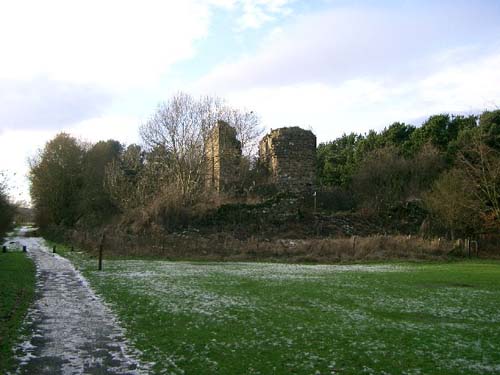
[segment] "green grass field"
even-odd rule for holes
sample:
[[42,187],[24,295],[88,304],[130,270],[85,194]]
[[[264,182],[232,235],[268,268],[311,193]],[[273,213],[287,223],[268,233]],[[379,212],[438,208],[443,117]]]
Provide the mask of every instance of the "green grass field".
[[118,314],[130,340],[143,352],[143,360],[154,363],[154,373],[185,374],[471,374],[500,373],[500,263],[472,261],[452,263],[413,264],[333,265],[297,265],[258,263],[198,263],[146,260],[105,260],[103,272],[96,271],[96,259],[89,260],[79,253],[67,253],[89,279],[94,288]]
[[11,350],[12,346],[19,334],[22,321],[29,306],[33,298],[35,283],[35,267],[31,259],[21,252],[11,252],[4,254],[0,252],[0,373],[5,373],[13,364],[13,359]]

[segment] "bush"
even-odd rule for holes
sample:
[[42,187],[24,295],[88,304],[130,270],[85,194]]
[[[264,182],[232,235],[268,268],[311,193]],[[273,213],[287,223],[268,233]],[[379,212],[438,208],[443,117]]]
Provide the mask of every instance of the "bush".
[[12,228],[13,224],[14,216],[16,212],[14,205],[10,201],[7,194],[7,189],[5,180],[2,179],[0,182],[0,238],[10,229]]

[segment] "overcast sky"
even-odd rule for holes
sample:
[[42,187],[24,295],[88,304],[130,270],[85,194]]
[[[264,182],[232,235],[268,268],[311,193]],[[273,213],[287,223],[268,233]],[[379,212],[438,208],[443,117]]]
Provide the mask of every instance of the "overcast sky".
[[138,127],[153,112],[159,101],[166,100],[178,90],[197,95],[211,94],[226,98],[231,105],[259,113],[265,129],[296,125],[313,130],[321,141],[331,140],[345,132],[365,132],[371,129],[379,130],[397,120],[417,124],[427,116],[439,113],[468,113],[500,108],[500,0],[477,1],[247,0],[87,0],[83,1],[51,0],[0,1],[0,170],[8,171],[13,199],[28,199],[27,159],[56,134],[63,130],[89,141],[113,138],[128,144],[138,141]]

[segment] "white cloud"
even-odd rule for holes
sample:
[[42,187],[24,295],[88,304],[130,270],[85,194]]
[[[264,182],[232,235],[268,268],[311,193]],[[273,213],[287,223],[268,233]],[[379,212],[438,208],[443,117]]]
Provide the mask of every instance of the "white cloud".
[[500,51],[496,53],[458,64],[452,64],[445,66],[437,72],[430,75],[418,83],[418,91],[420,96],[427,104],[428,108],[447,108],[448,111],[463,111],[474,110],[489,107],[496,107],[500,106]]
[[422,78],[398,81],[379,79],[359,79],[349,80],[336,85],[325,83],[305,83],[275,87],[265,87],[231,91],[227,96],[231,104],[248,108],[261,115],[264,127],[273,128],[295,125],[313,129],[320,141],[330,141],[344,133],[355,132],[366,132],[372,129],[380,129],[396,121],[410,122],[418,118],[440,113],[456,113],[498,108],[500,104],[500,92],[498,88],[500,81],[500,52],[477,59],[477,61],[445,66]]
[[[436,67],[435,55],[449,49],[455,52],[454,57],[472,57],[476,54],[483,54],[488,41],[492,50],[499,47],[500,28],[494,17],[472,7],[468,9],[450,4],[442,5],[437,3],[428,9],[408,9],[404,6],[381,9],[367,7],[335,8],[327,11],[296,16],[293,22],[281,26],[280,32],[272,33],[254,53],[248,53],[237,60],[217,66],[199,82],[200,87],[210,91],[223,91],[242,90],[252,88],[311,83],[323,83],[338,84],[347,80],[362,78],[406,79],[429,74]],[[481,21],[481,28],[464,27],[475,20]],[[482,51],[477,45],[483,46]]]
[[0,79],[0,125],[0,129],[54,129],[70,123],[81,121],[82,119],[98,115],[111,103],[111,96],[108,92],[89,86],[50,80],[45,77],[37,77],[31,80],[20,81]]
[[193,42],[206,36],[209,24],[209,10],[206,5],[193,1],[174,2],[159,0],[132,1],[128,0],[93,0],[77,1],[55,0],[40,1],[34,0],[19,0],[0,2],[0,44],[2,48],[2,57],[0,61],[0,78],[19,79],[29,79],[39,75],[46,75],[52,79],[80,83],[90,83],[120,87],[149,83],[156,80],[175,63],[194,56]]
[[208,4],[213,5],[234,11],[238,14],[236,17],[237,31],[243,31],[247,29],[257,29],[270,22],[275,21],[279,18],[291,14],[292,10],[290,6],[296,0],[207,0]]
[[177,1],[151,0],[84,0],[73,1],[59,0],[18,0],[0,2],[0,44],[2,48],[2,57],[0,61],[0,78],[17,79],[30,79],[42,75],[51,79],[83,84],[93,84],[119,88],[155,83],[176,63],[193,57],[196,52],[193,44],[207,36],[214,7],[235,11],[241,28],[256,28],[277,16],[290,11],[287,5],[291,0],[189,0]]
[[66,129],[67,132],[80,139],[94,143],[102,140],[115,139],[125,144],[138,143],[139,139],[138,129],[141,122],[141,119],[135,117],[117,116],[102,116],[83,121]]
[[238,20],[240,30],[249,29],[257,29],[266,23],[277,19],[276,17],[289,14],[291,10],[288,6],[291,1],[287,0],[241,0],[240,2],[242,7],[243,13]]
[[[382,9],[371,7],[338,7],[322,12],[300,15],[291,22],[276,28],[253,54],[248,54],[235,61],[219,65],[192,86],[196,91],[210,93],[215,92],[228,98],[234,105],[246,107],[260,114],[266,127],[271,128],[293,125],[312,127],[322,141],[331,140],[345,132],[365,132],[371,129],[380,129],[396,121],[410,121],[441,112],[460,112],[477,111],[498,106],[500,102],[498,87],[500,83],[500,28],[494,15],[495,5],[484,3],[477,7],[463,4],[433,2],[421,7],[414,7],[410,3]],[[469,23],[481,20],[481,27],[469,28]]]

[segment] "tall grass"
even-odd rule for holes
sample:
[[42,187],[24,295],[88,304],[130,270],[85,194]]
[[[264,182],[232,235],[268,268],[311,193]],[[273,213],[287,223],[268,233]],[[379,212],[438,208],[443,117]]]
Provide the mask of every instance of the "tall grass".
[[[144,236],[119,233],[107,233],[104,245],[105,256],[148,257],[183,260],[241,260],[262,261],[335,263],[339,262],[397,260],[426,260],[446,258],[456,246],[454,242],[438,239],[425,239],[421,237],[396,235],[392,236],[381,235],[361,237],[301,239],[297,240],[285,239],[265,239],[254,237],[239,240],[234,234],[222,233],[203,235],[193,231],[184,233],[159,236],[150,235]],[[67,241],[82,247],[95,254],[99,247],[101,237],[99,233],[80,232],[74,231],[68,236]]]

